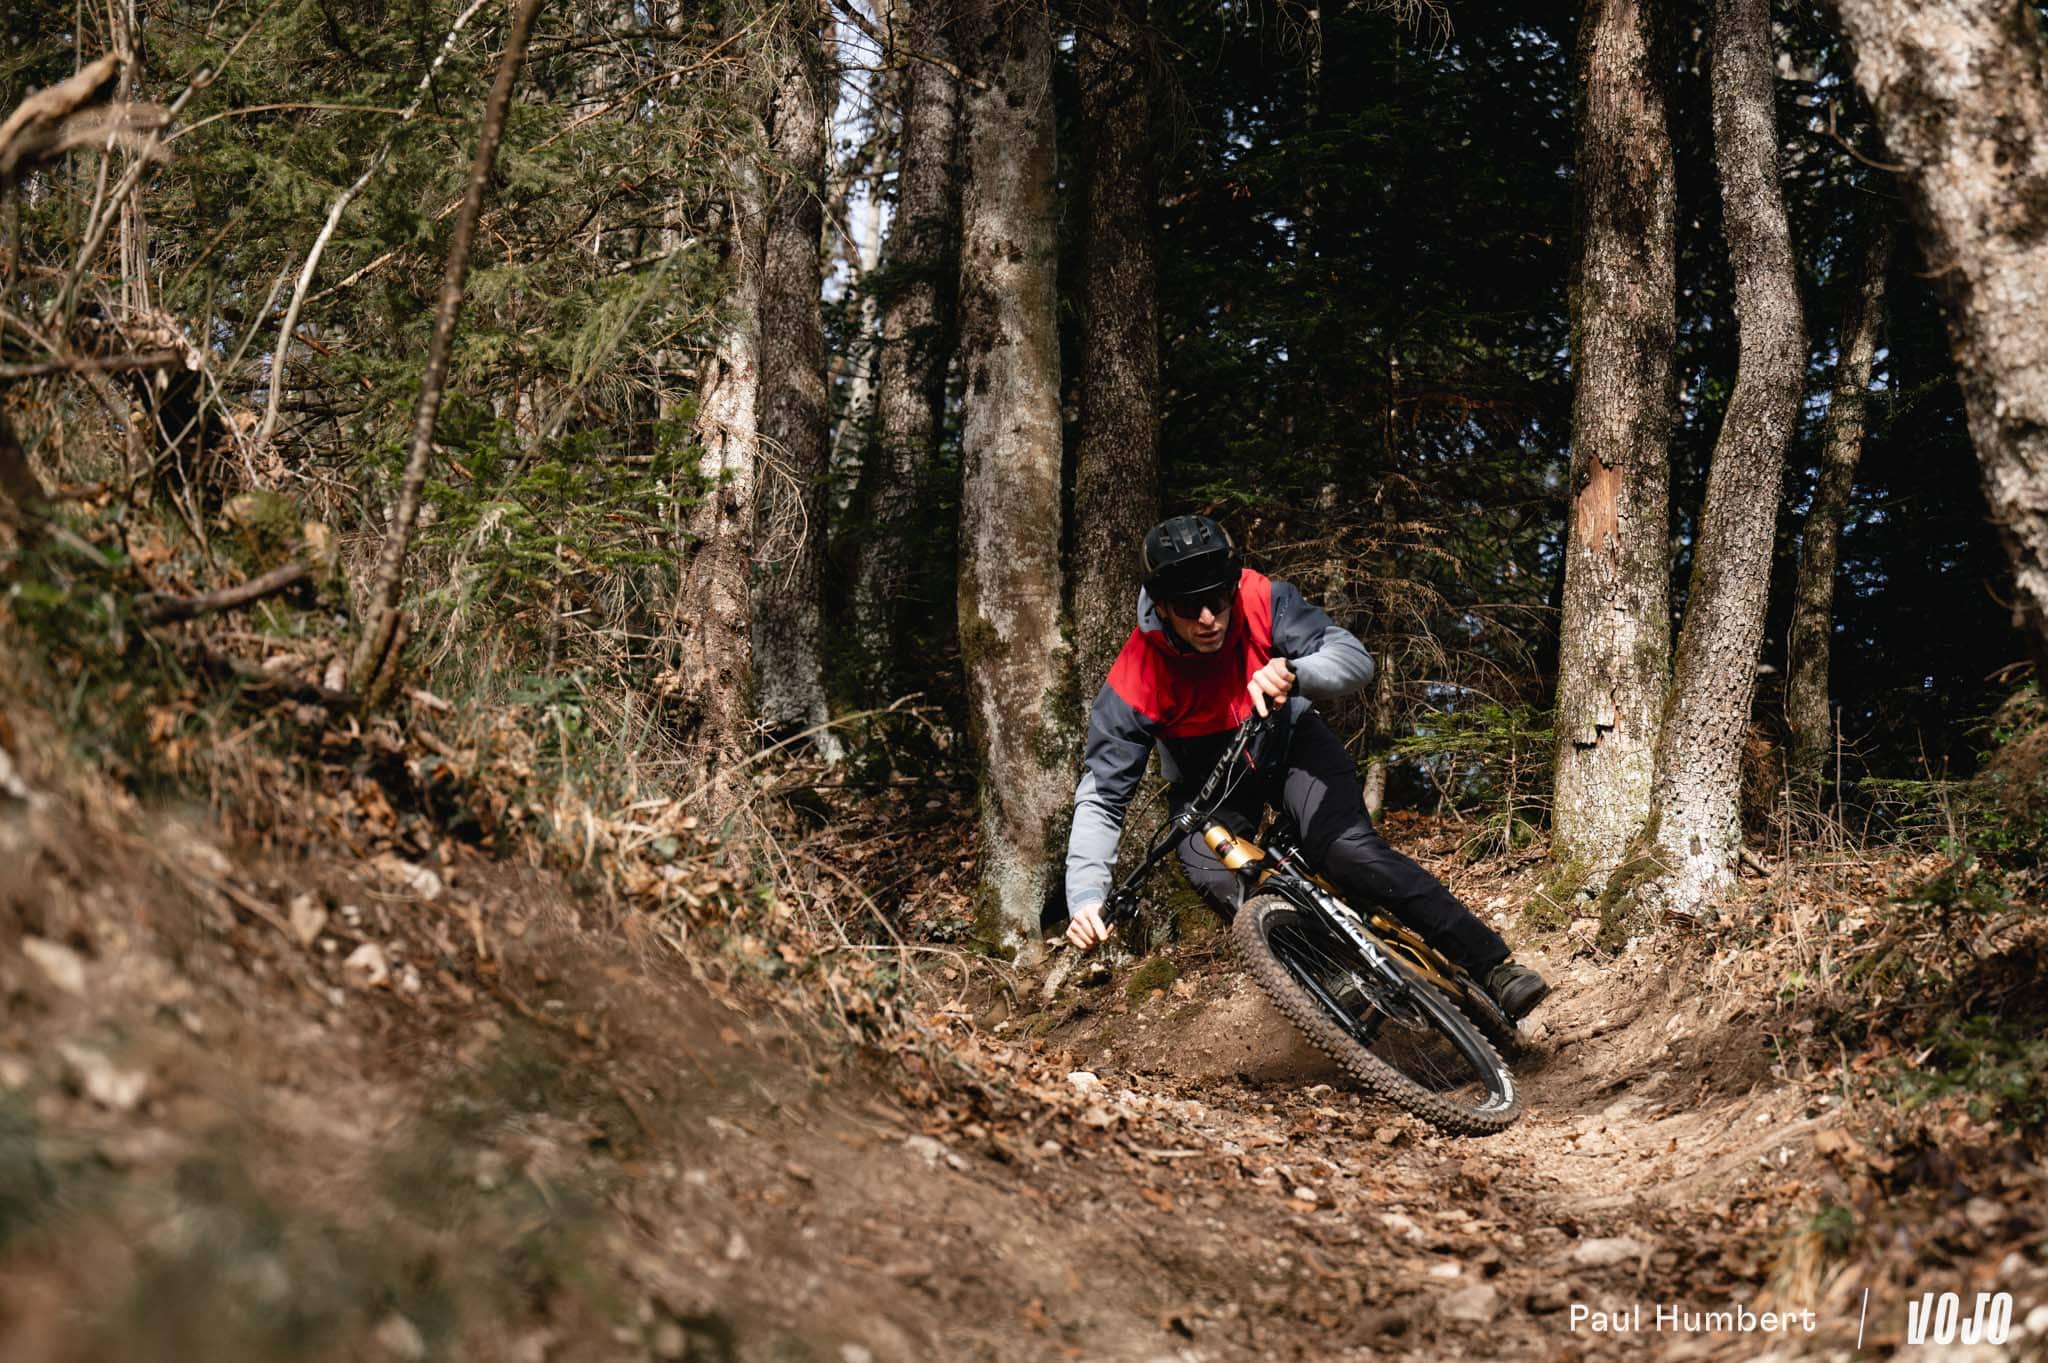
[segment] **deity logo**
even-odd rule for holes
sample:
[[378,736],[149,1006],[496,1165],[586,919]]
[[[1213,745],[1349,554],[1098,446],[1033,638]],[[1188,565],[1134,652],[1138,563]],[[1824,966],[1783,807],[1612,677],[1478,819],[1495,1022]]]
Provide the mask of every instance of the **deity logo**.
[[1977,1293],[1973,1314],[1965,1321],[1961,1315],[1961,1301],[1958,1294],[1951,1292],[1939,1294],[1923,1293],[1918,1302],[1908,1301],[1907,1341],[1916,1345],[1931,1342],[1944,1345],[1953,1343],[1974,1344],[1980,1341],[1995,1345],[2004,1343],[2009,1331],[2014,1306],[2010,1293]]

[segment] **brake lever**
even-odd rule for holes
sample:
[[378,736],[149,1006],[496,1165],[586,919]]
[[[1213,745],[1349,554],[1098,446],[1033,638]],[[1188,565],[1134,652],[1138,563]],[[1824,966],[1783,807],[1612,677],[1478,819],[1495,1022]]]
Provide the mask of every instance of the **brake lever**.
[[1135,914],[1137,906],[1137,895],[1133,892],[1113,893],[1104,904],[1101,915],[1105,926],[1112,926]]

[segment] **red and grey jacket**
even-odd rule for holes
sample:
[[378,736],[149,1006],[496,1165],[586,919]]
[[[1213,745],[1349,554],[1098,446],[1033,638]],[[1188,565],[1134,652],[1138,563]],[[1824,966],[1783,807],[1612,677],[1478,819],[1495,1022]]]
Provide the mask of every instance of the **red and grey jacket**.
[[1247,685],[1253,673],[1275,657],[1286,657],[1296,676],[1295,693],[1285,710],[1287,726],[1312,700],[1328,699],[1362,689],[1373,679],[1373,661],[1360,643],[1291,585],[1246,569],[1239,582],[1224,643],[1217,653],[1201,655],[1179,641],[1142,590],[1138,599],[1138,625],[1126,641],[1092,707],[1082,775],[1076,794],[1066,867],[1066,898],[1071,912],[1106,900],[1123,820],[1155,742],[1160,745],[1162,773],[1173,786],[1200,781],[1221,754],[1231,732],[1253,709]]

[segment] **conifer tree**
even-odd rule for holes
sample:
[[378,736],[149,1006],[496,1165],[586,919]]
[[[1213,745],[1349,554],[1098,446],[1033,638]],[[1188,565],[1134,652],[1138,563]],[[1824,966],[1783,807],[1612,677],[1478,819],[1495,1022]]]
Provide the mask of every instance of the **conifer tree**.
[[1797,415],[1807,357],[1796,267],[1779,174],[1769,0],[1715,0],[1712,25],[1712,107],[1715,154],[1740,332],[1736,381],[1717,437],[1695,544],[1693,567],[1656,754],[1651,819],[1643,839],[1658,870],[1637,892],[1638,907],[1687,915],[1710,913],[1715,896],[1733,880],[1740,847],[1739,797],[1741,752],[1754,692],[1770,579],[1770,564],[1786,455]]
[[1621,860],[1649,813],[1655,748],[1669,668],[1667,491],[1676,313],[1675,173],[1666,106],[1669,79],[1655,0],[1588,0],[1581,23],[1578,58],[1583,86],[1577,153],[1580,246],[1572,280],[1573,448],[1558,664],[1553,859],[1576,880],[1598,887]]
[[965,99],[966,177],[962,217],[960,361],[965,370],[959,627],[967,680],[970,726],[979,759],[983,893],[995,927],[1008,939],[1030,942],[1045,906],[1073,781],[1079,707],[1072,690],[1070,651],[1061,631],[1062,439],[1057,331],[1052,42],[1044,8],[1035,0],[970,0],[962,9],[960,49],[971,82]]

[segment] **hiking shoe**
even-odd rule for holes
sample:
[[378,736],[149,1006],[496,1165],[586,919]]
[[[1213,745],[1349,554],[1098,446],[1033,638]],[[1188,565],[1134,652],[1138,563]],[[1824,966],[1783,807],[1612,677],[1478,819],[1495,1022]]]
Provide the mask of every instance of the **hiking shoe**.
[[1494,968],[1486,978],[1485,989],[1511,1021],[1519,1021],[1549,994],[1550,986],[1536,971],[1510,960]]

